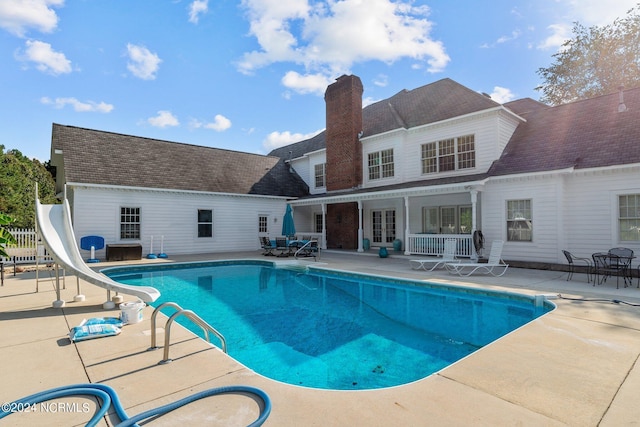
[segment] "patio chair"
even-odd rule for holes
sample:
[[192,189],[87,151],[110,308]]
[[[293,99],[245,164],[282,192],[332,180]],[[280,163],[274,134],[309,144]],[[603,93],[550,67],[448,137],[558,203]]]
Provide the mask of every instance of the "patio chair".
[[283,237],[277,237],[275,240],[276,250],[280,251],[280,253],[276,256],[280,257],[284,257],[289,256],[289,253],[290,249],[287,243],[287,239]]
[[[500,240],[495,240],[492,244],[489,258],[487,263],[453,263],[451,262],[445,263],[445,267],[450,273],[462,276],[469,276],[477,272],[484,274],[490,274],[496,277],[501,276],[507,271],[508,265],[501,258],[504,242]],[[496,270],[501,271],[499,274],[494,271]]]
[[261,244],[261,248],[264,250],[263,255],[266,256],[276,256],[273,252],[273,250],[277,247],[271,243],[270,239],[266,236],[263,236],[259,238]]
[[617,287],[619,287],[619,278],[620,274],[623,276],[625,288],[627,285],[627,279],[631,285],[632,278],[631,275],[631,262],[634,257],[634,251],[628,248],[620,247],[612,248],[608,251],[609,257],[609,274],[615,273],[616,277]]
[[577,257],[572,254],[566,250],[562,250],[562,251],[566,258],[569,265],[569,272],[567,277],[567,281],[571,280],[575,269],[575,263],[576,261],[585,263],[587,270],[587,275],[588,283],[590,283],[591,274],[592,268],[593,270],[593,265],[592,261],[588,258],[581,257]]
[[439,267],[444,267],[447,262],[461,262],[456,259],[456,253],[457,243],[456,239],[446,239],[444,242],[444,250],[440,258],[430,259],[411,259],[410,262],[412,269],[416,270],[423,269],[426,271],[432,271]]
[[317,240],[310,240],[297,250],[294,255],[297,259],[298,256],[303,257],[314,257],[314,261],[318,255],[319,257],[319,249]]

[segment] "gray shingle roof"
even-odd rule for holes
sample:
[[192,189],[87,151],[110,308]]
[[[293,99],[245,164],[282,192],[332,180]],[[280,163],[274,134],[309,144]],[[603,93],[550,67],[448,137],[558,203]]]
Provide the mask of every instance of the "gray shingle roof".
[[[363,108],[363,137],[369,136],[402,128],[408,129],[499,106],[499,104],[488,97],[474,91],[450,79],[446,78],[412,90],[403,90],[389,98],[375,103]],[[277,156],[288,160],[291,152],[291,158],[297,158],[305,153],[326,148],[324,131],[312,138],[273,150],[269,155]]]
[[297,174],[291,172],[282,159],[274,157],[165,141],[69,126],[53,124],[52,137],[52,147],[63,150],[64,165],[67,182],[126,186],[243,194],[254,194],[298,197],[309,193],[307,186]]
[[531,103],[508,106],[528,121],[519,125],[500,157],[489,170],[489,175],[501,175],[536,172],[574,167],[578,169],[640,163],[640,88],[625,91],[624,98],[628,111],[618,113],[619,93],[615,93],[559,106],[542,108],[538,106],[533,108]]

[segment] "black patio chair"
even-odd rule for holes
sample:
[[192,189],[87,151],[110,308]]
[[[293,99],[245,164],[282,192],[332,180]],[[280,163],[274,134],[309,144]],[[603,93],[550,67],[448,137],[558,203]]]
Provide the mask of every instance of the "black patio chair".
[[566,250],[562,251],[566,258],[569,265],[569,272],[567,277],[567,281],[571,280],[575,269],[575,261],[585,263],[587,271],[587,275],[588,283],[590,283],[593,266],[592,262],[589,258],[579,257],[574,256],[573,254]]
[[289,248],[287,243],[287,239],[283,237],[281,238],[278,237],[275,239],[276,249],[277,250],[281,252],[276,256],[281,257],[285,257],[289,256],[290,248]]
[[264,256],[276,256],[273,252],[274,249],[276,249],[276,246],[272,244],[269,238],[265,236],[261,236],[263,237],[260,237],[261,247],[262,248],[264,252],[263,253]]
[[621,273],[624,279],[626,288],[628,279],[630,285],[631,283],[632,279],[631,274],[631,262],[634,256],[634,251],[628,248],[620,247],[612,248],[607,252],[612,256],[614,256],[617,258],[612,258],[611,263],[611,268],[618,270],[617,277]]

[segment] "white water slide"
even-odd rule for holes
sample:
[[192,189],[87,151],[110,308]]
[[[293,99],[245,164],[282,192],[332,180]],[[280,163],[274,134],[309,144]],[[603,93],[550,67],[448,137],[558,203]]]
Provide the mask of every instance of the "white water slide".
[[111,291],[137,297],[145,302],[153,302],[160,296],[160,292],[152,287],[131,286],[117,282],[100,273],[94,271],[86,265],[81,255],[74,235],[68,201],[65,196],[63,204],[51,205],[42,205],[36,196],[36,214],[38,231],[50,255],[57,264],[70,271],[78,277],[88,282]]

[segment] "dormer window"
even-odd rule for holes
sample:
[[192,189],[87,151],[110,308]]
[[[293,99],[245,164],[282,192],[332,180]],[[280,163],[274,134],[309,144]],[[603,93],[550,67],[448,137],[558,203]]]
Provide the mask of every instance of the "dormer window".
[[451,171],[475,167],[475,138],[473,134],[454,138],[450,138],[428,143],[421,145],[422,174]]
[[389,178],[394,176],[394,164],[393,149],[389,149],[371,153],[368,154],[368,170],[369,180],[374,180],[384,178]]

